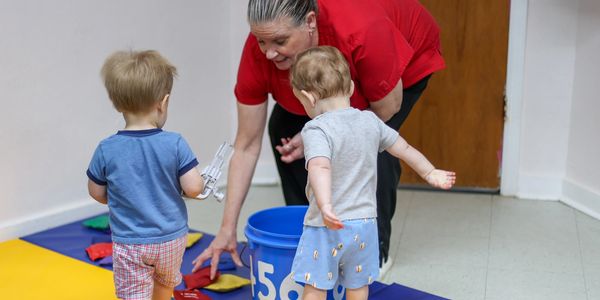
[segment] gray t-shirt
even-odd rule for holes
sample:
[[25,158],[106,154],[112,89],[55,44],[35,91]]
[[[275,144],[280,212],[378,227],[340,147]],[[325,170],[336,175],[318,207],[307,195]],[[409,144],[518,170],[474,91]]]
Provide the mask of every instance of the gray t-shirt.
[[[363,111],[353,108],[347,108],[338,110],[327,112],[306,123],[301,133],[304,145],[304,152],[307,165],[312,158],[319,157],[327,157],[331,160],[332,180],[332,201],[333,211],[340,220],[347,220],[363,218],[373,218],[377,216],[376,201],[377,169],[377,155],[395,143],[399,135],[397,131],[389,127],[373,113],[369,111]],[[304,220],[304,225],[313,226],[325,226],[309,181],[306,190],[309,201],[309,207]]]

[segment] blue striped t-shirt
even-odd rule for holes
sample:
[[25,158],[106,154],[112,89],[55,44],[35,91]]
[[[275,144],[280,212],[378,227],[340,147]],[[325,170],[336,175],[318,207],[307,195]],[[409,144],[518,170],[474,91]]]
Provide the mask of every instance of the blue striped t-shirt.
[[87,171],[89,179],[100,185],[106,185],[113,242],[132,244],[160,243],[178,238],[188,233],[187,212],[178,178],[199,164],[186,141],[180,134],[156,129],[144,130],[123,130],[101,141],[95,151]]

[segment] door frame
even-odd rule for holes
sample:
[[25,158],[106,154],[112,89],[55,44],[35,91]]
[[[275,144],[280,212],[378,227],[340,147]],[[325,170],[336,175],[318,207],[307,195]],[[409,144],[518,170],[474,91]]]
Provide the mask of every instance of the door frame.
[[507,74],[505,92],[505,117],[503,137],[502,158],[500,183],[500,194],[508,196],[516,196],[519,190],[520,139],[522,106],[523,100],[523,86],[527,29],[527,20],[528,0],[510,0],[509,34],[508,41]]

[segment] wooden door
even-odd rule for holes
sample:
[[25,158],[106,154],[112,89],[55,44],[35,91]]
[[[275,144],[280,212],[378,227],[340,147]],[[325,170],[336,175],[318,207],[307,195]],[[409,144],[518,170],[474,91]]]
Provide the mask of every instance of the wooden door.
[[[500,165],[504,117],[504,91],[505,87],[508,45],[509,0],[421,0],[422,4],[429,10],[439,24],[441,31],[442,52],[447,66],[445,70],[435,73],[431,78],[428,86],[399,132],[411,144],[421,151],[439,168],[457,171],[457,189],[479,189],[488,191],[498,191],[500,183]],[[425,182],[404,163],[400,182],[402,186],[426,186]]]

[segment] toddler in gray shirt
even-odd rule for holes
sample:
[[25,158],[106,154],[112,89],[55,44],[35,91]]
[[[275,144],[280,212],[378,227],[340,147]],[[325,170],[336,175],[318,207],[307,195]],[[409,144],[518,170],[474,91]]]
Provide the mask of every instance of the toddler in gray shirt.
[[348,299],[367,299],[369,284],[378,276],[379,264],[376,217],[377,211],[376,207],[377,157],[378,152],[386,151],[404,161],[432,186],[448,190],[455,183],[455,173],[437,169],[418,151],[412,147],[394,130],[388,126],[370,111],[360,111],[350,106],[350,97],[353,93],[354,87],[348,66],[342,54],[334,47],[322,46],[309,49],[299,54],[289,74],[294,93],[312,119],[303,127],[302,136],[308,173],[307,196],[309,200],[309,207],[304,220],[304,230],[294,260],[292,272],[294,280],[305,284],[303,299],[325,299],[327,290],[332,289],[337,281],[345,287]]

